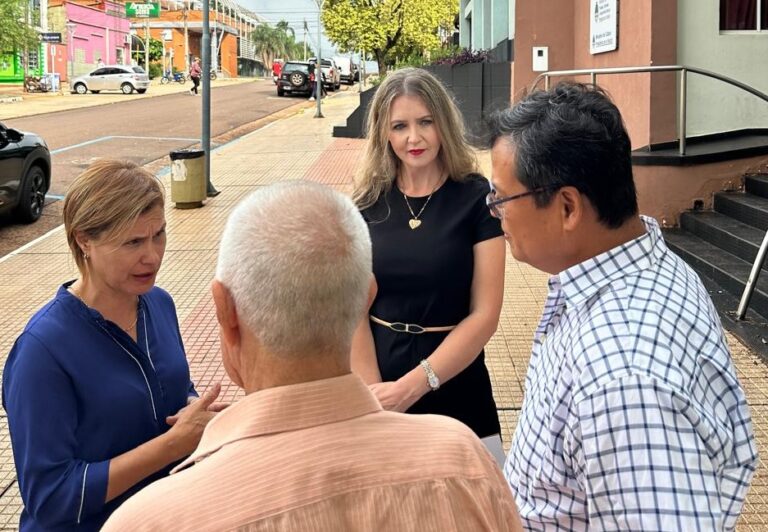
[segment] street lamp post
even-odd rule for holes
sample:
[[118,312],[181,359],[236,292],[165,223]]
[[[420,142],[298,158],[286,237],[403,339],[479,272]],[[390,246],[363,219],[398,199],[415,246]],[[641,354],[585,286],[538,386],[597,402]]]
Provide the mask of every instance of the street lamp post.
[[71,84],[71,81],[74,76],[74,36],[76,27],[75,23],[71,21],[67,21],[65,25],[69,36],[69,48],[68,52],[69,66],[69,81]]
[[202,120],[201,147],[204,153],[204,173],[206,181],[206,193],[207,197],[214,197],[220,193],[211,182],[210,169],[210,116],[211,112],[210,89],[211,49],[210,20],[209,21],[210,0],[203,0],[202,7],[203,9],[201,53],[202,51]]
[[321,102],[322,90],[322,65],[321,42],[322,31],[321,24],[321,13],[325,0],[316,0],[318,7],[317,23],[318,25],[317,50],[317,59],[315,79],[316,79],[316,113],[313,118],[323,118]]

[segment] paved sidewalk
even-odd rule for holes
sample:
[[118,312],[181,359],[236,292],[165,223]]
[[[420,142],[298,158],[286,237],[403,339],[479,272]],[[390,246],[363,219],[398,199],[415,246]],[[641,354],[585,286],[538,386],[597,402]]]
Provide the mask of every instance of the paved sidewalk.
[[[362,141],[331,138],[331,126],[341,124],[358,103],[357,94],[350,91],[338,94],[326,100],[323,109],[325,120],[313,119],[314,109],[303,109],[293,116],[275,122],[214,152],[212,156],[212,179],[221,194],[196,211],[167,208],[168,246],[158,283],[172,294],[176,303],[193,379],[200,391],[221,380],[225,399],[232,400],[241,395],[228,380],[219,361],[217,327],[209,286],[214,270],[220,234],[232,207],[253,189],[285,179],[302,178],[316,181],[348,191],[352,173],[362,153]],[[514,429],[521,404],[532,335],[546,295],[546,276],[508,257],[504,304],[499,329],[488,345],[486,352],[502,423],[503,437],[507,446]],[[76,276],[76,269],[70,257],[63,231],[59,229],[15,254],[0,259],[0,277],[7,280],[0,297],[0,364],[31,314],[51,297],[61,283]],[[751,405],[761,455],[768,457],[768,368],[757,356],[728,335],[740,377]],[[16,482],[5,415],[0,418],[0,528],[14,529],[17,525],[21,502]],[[766,530],[768,526],[768,489],[765,466],[761,466],[751,489],[739,530]],[[487,174],[490,170],[489,157],[485,153],[480,159]]]

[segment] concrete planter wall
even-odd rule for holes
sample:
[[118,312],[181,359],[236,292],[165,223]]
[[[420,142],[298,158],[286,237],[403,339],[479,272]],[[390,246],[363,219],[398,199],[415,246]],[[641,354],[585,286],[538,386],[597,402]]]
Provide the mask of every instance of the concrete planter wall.
[[[470,142],[481,143],[487,131],[484,120],[489,114],[498,109],[507,107],[510,103],[511,83],[511,63],[476,63],[461,65],[432,65],[424,68],[437,77],[453,95],[464,117]],[[348,118],[346,126],[334,128],[333,137],[364,138],[363,125],[368,106],[376,89],[375,87],[360,94],[361,104]]]

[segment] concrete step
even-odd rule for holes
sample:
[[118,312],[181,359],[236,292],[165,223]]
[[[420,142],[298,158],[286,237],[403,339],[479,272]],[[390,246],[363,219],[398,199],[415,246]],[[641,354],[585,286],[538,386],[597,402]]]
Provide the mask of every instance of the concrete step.
[[[742,294],[751,269],[752,264],[686,231],[677,229],[665,230],[665,239],[669,248],[686,261],[696,272],[713,280],[738,299]],[[751,299],[750,308],[764,317],[768,316],[768,273],[763,272],[758,280],[754,294]]]
[[702,239],[736,256],[749,263],[753,263],[763,239],[765,232],[754,227],[717,212],[707,211],[690,211],[682,214],[680,220],[681,228]]
[[714,210],[717,212],[733,218],[743,223],[754,227],[763,231],[768,230],[768,198],[742,192],[721,192],[714,195]]

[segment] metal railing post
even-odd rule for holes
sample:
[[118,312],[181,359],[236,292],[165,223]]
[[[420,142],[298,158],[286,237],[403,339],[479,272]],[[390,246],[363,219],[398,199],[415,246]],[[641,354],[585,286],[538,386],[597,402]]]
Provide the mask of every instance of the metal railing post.
[[550,80],[549,75],[545,75],[545,90],[548,91],[550,87]]
[[590,75],[590,81],[592,85],[596,85],[596,81],[597,75],[593,70]]
[[741,298],[737,312],[737,320],[743,320],[746,314],[749,303],[753,294],[754,290],[768,251],[768,230],[765,235],[753,265],[744,291]]
[[680,101],[679,108],[680,106],[679,117],[679,153],[681,156],[685,155],[686,145],[686,138],[687,130],[686,132],[687,109],[687,69],[684,68],[680,70]]

